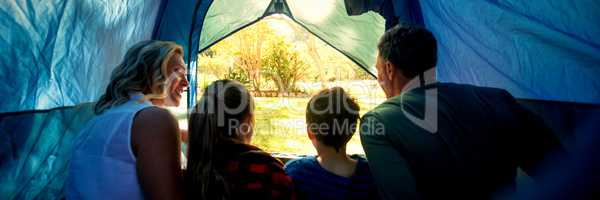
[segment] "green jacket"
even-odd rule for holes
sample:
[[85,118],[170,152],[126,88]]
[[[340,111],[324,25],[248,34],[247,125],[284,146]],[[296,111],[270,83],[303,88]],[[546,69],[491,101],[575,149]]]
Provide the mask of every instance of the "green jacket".
[[519,105],[513,97],[505,90],[447,83],[436,83],[408,91],[398,96],[389,99],[363,116],[360,129],[361,140],[375,180],[383,199],[473,199],[485,199],[514,190],[517,166],[536,178],[536,169],[547,157],[549,152],[553,150],[564,151],[555,135],[538,117]]

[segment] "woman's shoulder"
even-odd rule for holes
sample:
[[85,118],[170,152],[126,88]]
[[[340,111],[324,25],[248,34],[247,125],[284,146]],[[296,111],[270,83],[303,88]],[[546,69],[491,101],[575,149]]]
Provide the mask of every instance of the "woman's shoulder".
[[144,125],[148,125],[149,128],[153,128],[157,126],[167,126],[172,125],[170,126],[177,125],[176,119],[168,110],[155,106],[148,106],[140,109],[135,114],[134,119],[134,123],[140,123]]

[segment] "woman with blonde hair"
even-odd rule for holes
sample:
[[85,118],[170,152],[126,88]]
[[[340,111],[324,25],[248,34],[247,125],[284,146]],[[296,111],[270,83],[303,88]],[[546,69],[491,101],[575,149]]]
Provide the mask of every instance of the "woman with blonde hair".
[[143,41],[135,45],[128,50],[123,60],[113,71],[105,93],[101,96],[94,109],[97,116],[86,125],[75,140],[73,156],[71,160],[65,195],[67,199],[181,199],[182,172],[180,166],[180,140],[178,123],[172,114],[160,107],[167,106],[178,106],[181,99],[181,94],[188,85],[182,47],[172,42],[160,41]]

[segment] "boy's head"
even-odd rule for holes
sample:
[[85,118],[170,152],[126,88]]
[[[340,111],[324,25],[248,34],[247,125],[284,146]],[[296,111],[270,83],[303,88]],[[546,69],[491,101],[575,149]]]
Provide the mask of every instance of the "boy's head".
[[357,125],[357,121],[359,118],[359,106],[341,87],[335,87],[330,89],[325,89],[321,91],[316,95],[311,98],[307,106],[306,117],[308,134],[310,139],[318,142],[326,146],[334,148],[337,151],[344,147],[351,138],[356,130]]

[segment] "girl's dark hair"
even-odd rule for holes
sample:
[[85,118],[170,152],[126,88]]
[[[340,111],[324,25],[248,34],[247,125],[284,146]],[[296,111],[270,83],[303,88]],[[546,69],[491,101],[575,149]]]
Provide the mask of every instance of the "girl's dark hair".
[[228,80],[218,80],[209,85],[204,91],[200,100],[191,113],[189,119],[189,144],[187,170],[185,175],[188,186],[187,194],[189,198],[196,199],[228,199],[230,196],[230,187],[223,175],[217,167],[224,162],[224,156],[221,151],[216,150],[218,145],[226,140],[238,140],[241,136],[237,131],[243,119],[252,115],[254,107],[254,102],[249,92],[243,85],[236,81]]

